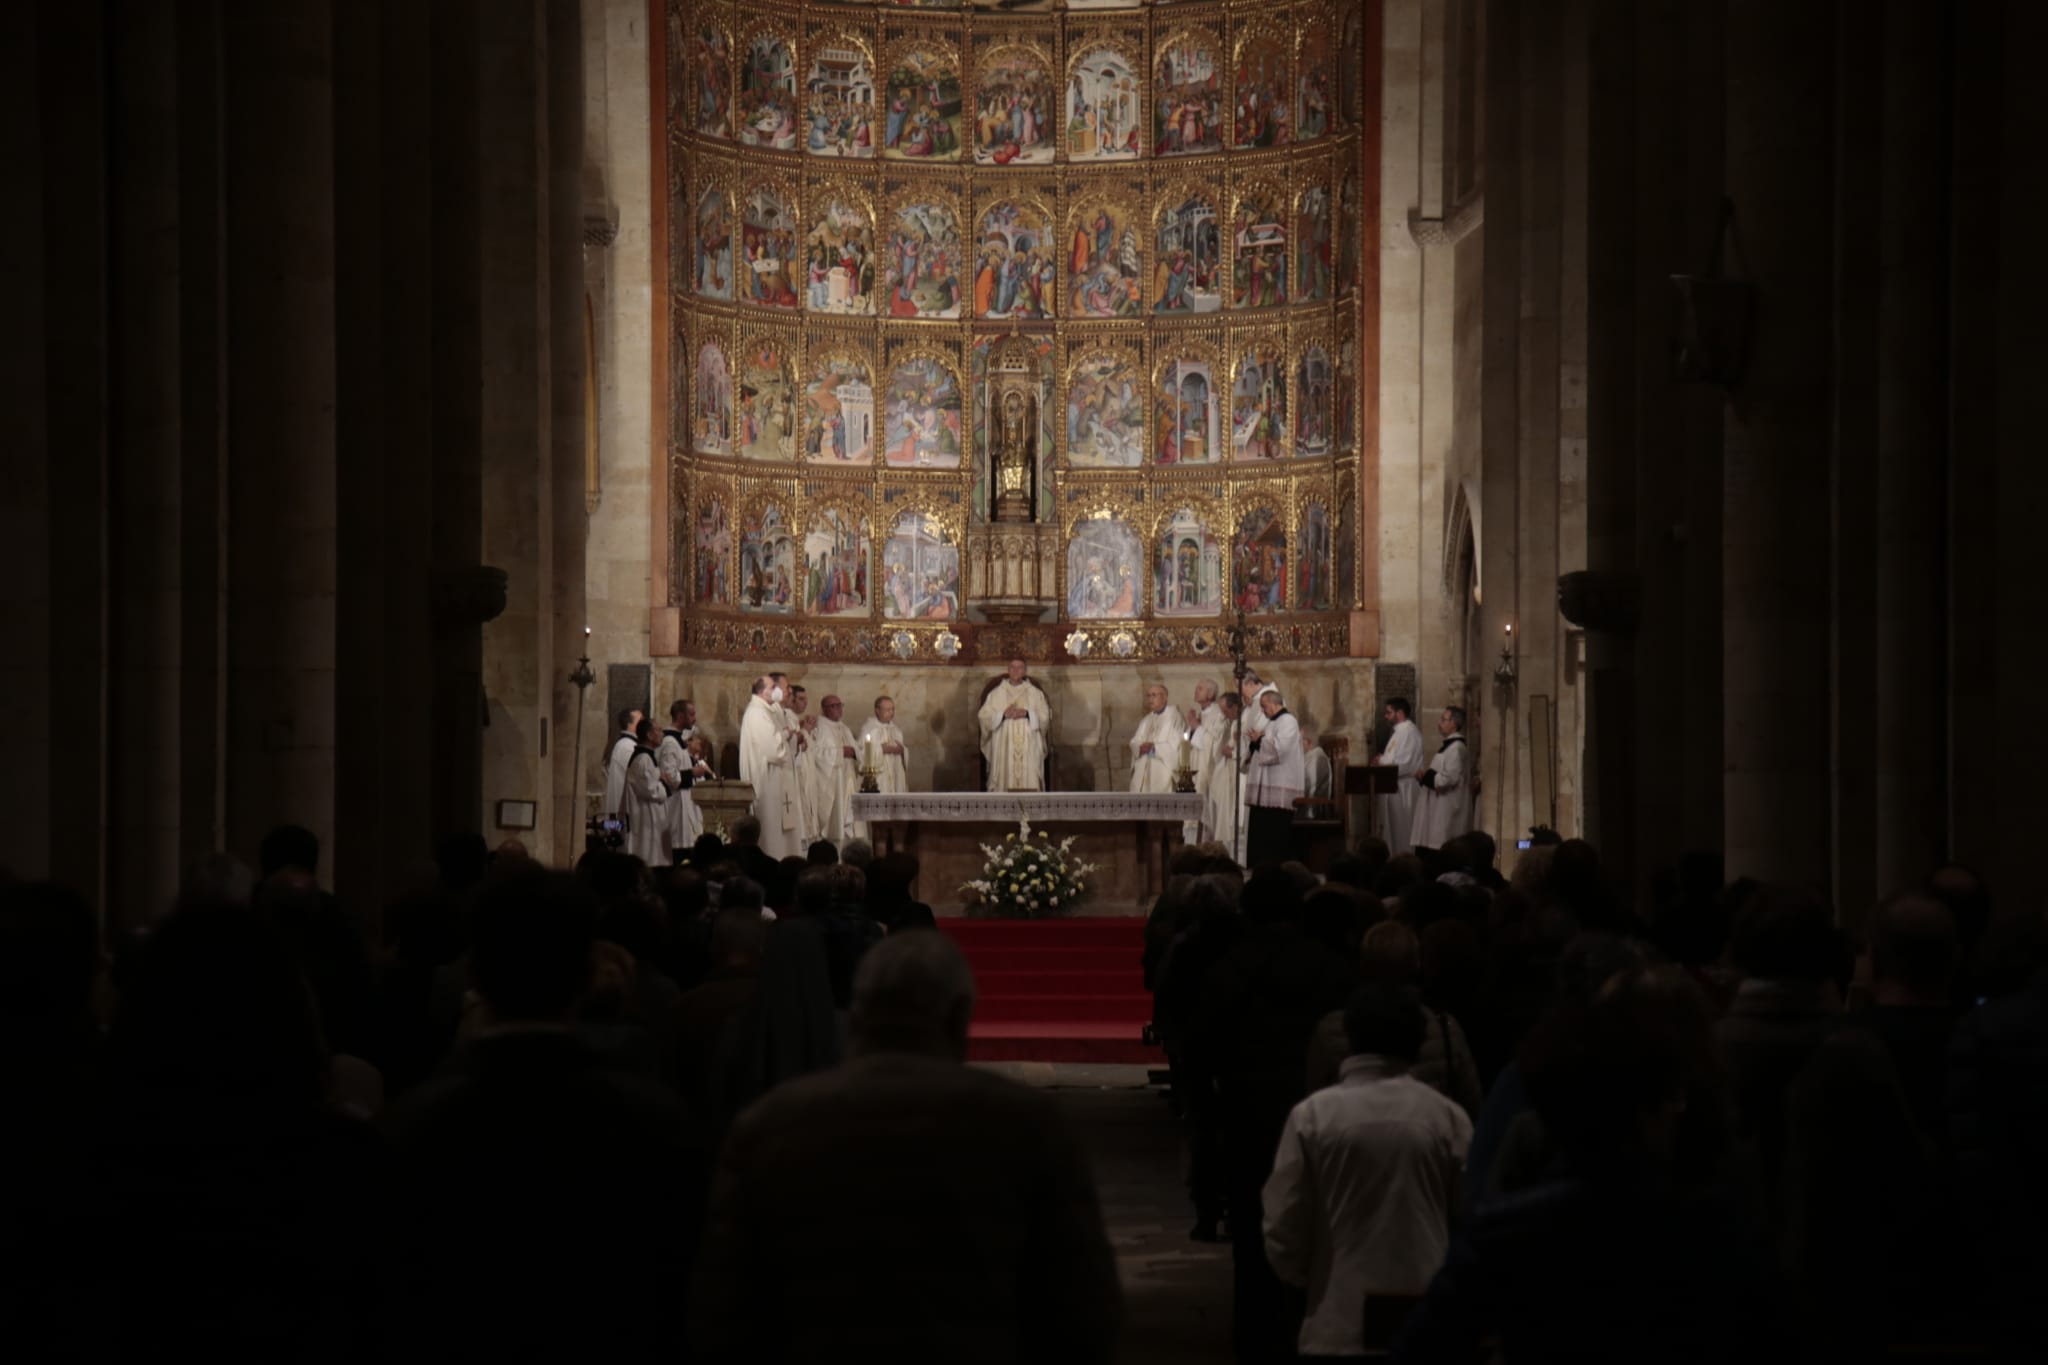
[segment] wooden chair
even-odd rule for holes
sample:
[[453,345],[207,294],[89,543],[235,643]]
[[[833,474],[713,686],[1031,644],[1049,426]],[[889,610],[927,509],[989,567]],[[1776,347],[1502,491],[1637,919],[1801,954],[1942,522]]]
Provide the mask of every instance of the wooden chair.
[[1348,757],[1348,739],[1341,736],[1323,736],[1319,746],[1331,761],[1331,790],[1328,796],[1303,796],[1295,800],[1293,842],[1297,857],[1318,873],[1326,872],[1330,858],[1348,846],[1348,800],[1344,793],[1345,762]]
[[[1043,790],[1050,792],[1058,789],[1056,782],[1056,758],[1049,734],[1046,738],[1046,755],[1042,777]],[[1006,673],[994,676],[985,683],[977,699],[977,711],[997,685],[1005,681],[1007,677]],[[987,791],[989,774],[986,756],[978,753],[978,790]]]

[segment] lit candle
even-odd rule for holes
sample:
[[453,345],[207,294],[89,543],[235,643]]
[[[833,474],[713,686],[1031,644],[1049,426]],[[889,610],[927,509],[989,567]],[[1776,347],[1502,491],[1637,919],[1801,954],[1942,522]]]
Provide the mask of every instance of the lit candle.
[[1184,769],[1189,769],[1192,765],[1192,749],[1190,741],[1185,737],[1180,741],[1179,756],[1179,766]]
[[871,770],[879,768],[876,737],[870,733],[866,741],[866,766]]

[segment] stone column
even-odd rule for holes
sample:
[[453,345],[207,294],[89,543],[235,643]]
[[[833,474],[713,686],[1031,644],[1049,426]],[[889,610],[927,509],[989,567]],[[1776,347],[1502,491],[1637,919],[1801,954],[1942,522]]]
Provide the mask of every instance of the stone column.
[[[585,491],[586,436],[597,418],[589,402],[586,354],[589,315],[584,259],[609,245],[610,216],[601,176],[594,176],[599,192],[585,205],[585,174],[602,168],[587,164],[585,73],[593,46],[601,52],[601,35],[587,35],[580,0],[548,0],[549,349],[551,370],[551,537],[554,555],[551,597],[542,603],[538,699],[544,734],[538,847],[567,862],[580,851],[580,840],[571,833],[580,819],[573,799],[576,690],[565,680],[582,650],[588,513]],[[586,230],[586,209],[596,216],[596,227]]]
[[329,4],[240,10],[226,26],[230,387],[229,754],[228,830],[231,850],[251,856],[266,829],[282,821],[303,824],[331,848],[333,828],[335,641],[335,261],[333,17]]
[[[1483,595],[1479,657],[1467,664],[1481,679],[1470,712],[1477,725],[1482,784],[1475,810],[1475,825],[1506,839],[1520,783],[1512,739],[1520,715],[1512,689],[1501,689],[1492,682],[1490,656],[1496,654],[1503,627],[1516,614],[1522,468],[1520,451],[1522,407],[1521,317],[1526,260],[1518,233],[1529,203],[1524,174],[1525,86],[1523,25],[1531,11],[1509,0],[1490,0],[1488,18],[1486,207],[1482,331],[1480,582]],[[1424,721],[1434,708],[1423,706]]]
[[1829,744],[1829,474],[1832,329],[1832,193],[1835,32],[1831,8],[1727,0],[1726,186],[1738,219],[1739,267],[1755,279],[1760,303],[1753,352],[1724,434],[1725,779],[1728,873],[1826,887],[1829,881],[1832,798]]
[[176,889],[184,841],[180,825],[181,655],[180,189],[177,12],[155,5],[128,12],[112,32],[110,180],[111,280],[121,322],[111,335],[109,490],[108,688],[113,715],[107,788],[109,841],[119,854],[107,863],[109,907],[115,914],[140,919],[169,903]]

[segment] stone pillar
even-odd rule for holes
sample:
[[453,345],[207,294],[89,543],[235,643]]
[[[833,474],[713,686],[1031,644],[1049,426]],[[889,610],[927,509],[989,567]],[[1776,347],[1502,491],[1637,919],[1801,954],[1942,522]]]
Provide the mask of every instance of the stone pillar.
[[493,833],[492,810],[499,800],[526,800],[547,807],[541,776],[540,731],[547,705],[546,665],[553,641],[545,625],[553,604],[553,410],[549,268],[551,205],[548,88],[549,53],[545,0],[521,0],[480,9],[481,68],[478,94],[482,123],[491,132],[481,142],[479,163],[482,381],[481,556],[508,573],[507,610],[482,630],[483,687],[488,714],[482,737],[482,800],[472,818],[480,830]]
[[112,33],[110,166],[111,289],[121,322],[110,338],[108,689],[113,716],[107,792],[109,841],[119,854],[107,863],[109,905],[117,914],[139,919],[168,904],[177,887],[184,838],[180,827],[181,647],[180,195],[177,12],[159,5],[129,12]]
[[38,6],[17,5],[0,8],[0,153],[10,170],[10,209],[0,216],[0,283],[11,303],[15,336],[11,362],[0,367],[0,401],[9,415],[10,449],[0,471],[0,631],[11,644],[0,652],[0,721],[7,729],[7,761],[0,764],[0,865],[23,877],[44,877],[50,871],[53,815],[49,800],[53,758],[65,736],[56,712],[52,665],[53,619],[50,524],[53,448],[46,387],[51,373],[49,286],[56,277],[47,267],[45,231],[50,177],[45,127],[55,99],[41,88],[45,78]]
[[312,0],[302,5],[238,11],[226,28],[230,388],[229,848],[251,857],[266,829],[282,821],[303,824],[331,848],[333,828],[335,641],[335,261],[333,16],[329,5]]
[[586,356],[590,322],[584,259],[608,247],[609,206],[601,190],[588,207],[599,217],[595,240],[586,240],[586,65],[593,42],[587,44],[581,0],[548,0],[549,346],[551,371],[551,538],[554,555],[551,598],[543,603],[538,697],[545,738],[539,777],[541,800],[537,847],[566,862],[580,852],[580,812],[573,799],[576,691],[566,679],[583,647],[588,509],[586,503],[586,438],[597,418],[589,402]]
[[1756,280],[1759,304],[1753,351],[1724,433],[1725,737],[1726,846],[1729,875],[1828,886],[1832,800],[1829,742],[1829,498],[1834,74],[1835,25],[1831,8],[1727,0],[1726,186],[1737,216],[1738,266]]

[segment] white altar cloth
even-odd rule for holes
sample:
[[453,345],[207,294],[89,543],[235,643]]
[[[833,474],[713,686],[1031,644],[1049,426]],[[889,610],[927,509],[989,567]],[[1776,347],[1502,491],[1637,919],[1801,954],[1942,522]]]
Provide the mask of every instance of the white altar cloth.
[[1040,823],[1072,822],[1181,822],[1200,818],[1204,797],[1193,793],[1065,792],[920,792],[892,794],[856,794],[852,799],[853,819],[870,822],[997,822],[1025,819]]

